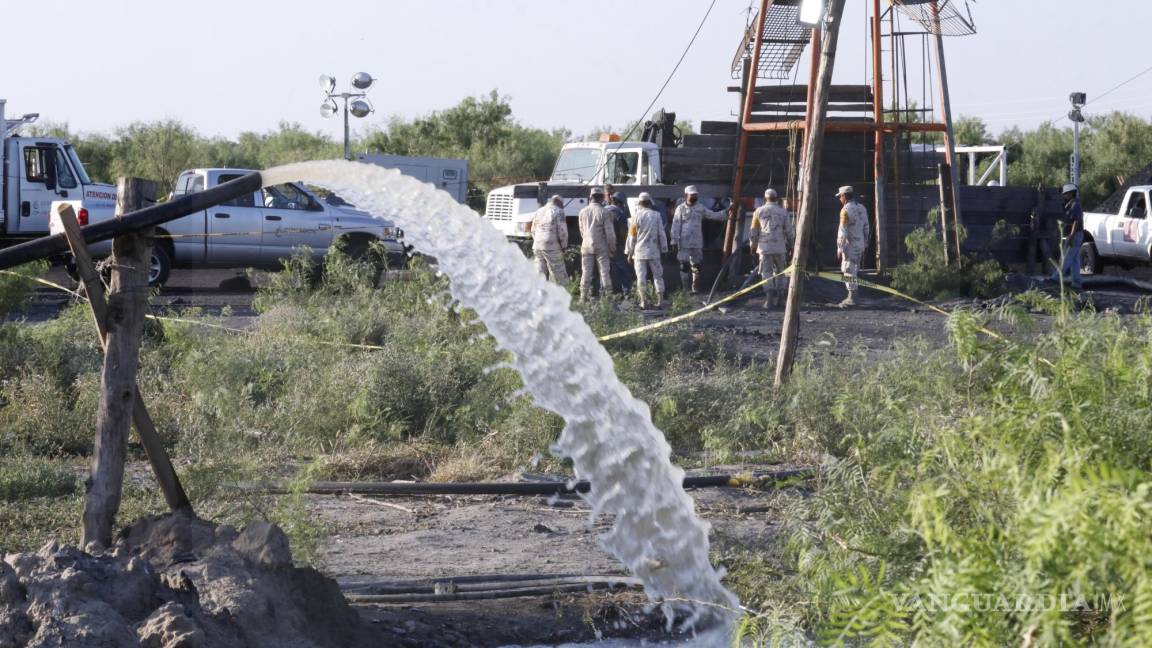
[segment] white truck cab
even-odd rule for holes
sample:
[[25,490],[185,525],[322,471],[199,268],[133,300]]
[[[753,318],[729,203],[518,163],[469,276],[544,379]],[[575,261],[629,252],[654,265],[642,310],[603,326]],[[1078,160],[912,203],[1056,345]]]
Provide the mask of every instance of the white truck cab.
[[1130,187],[1117,214],[1086,212],[1084,216],[1085,236],[1081,251],[1082,268],[1086,272],[1100,272],[1105,258],[1126,265],[1152,262],[1152,229],[1150,209],[1152,205],[1152,185]]
[[20,128],[35,121],[39,115],[29,114],[13,120],[4,117],[5,100],[0,100],[0,122],[3,137],[0,141],[0,156],[3,170],[0,181],[0,237],[8,244],[46,235],[50,229],[50,209],[53,201],[68,200],[75,204],[79,222],[83,225],[98,212],[112,213],[115,207],[116,189],[110,185],[93,183],[73,147],[64,140],[46,137],[17,137]]
[[[617,186],[662,184],[660,149],[658,145],[648,142],[617,142],[578,142],[564,145],[559,155],[548,183],[552,185],[608,185]],[[531,238],[531,223],[534,212],[540,207],[538,197],[535,191],[521,185],[500,187],[491,191],[488,196],[485,217],[508,238]],[[585,196],[566,201],[565,215],[574,219],[586,205],[589,198]]]

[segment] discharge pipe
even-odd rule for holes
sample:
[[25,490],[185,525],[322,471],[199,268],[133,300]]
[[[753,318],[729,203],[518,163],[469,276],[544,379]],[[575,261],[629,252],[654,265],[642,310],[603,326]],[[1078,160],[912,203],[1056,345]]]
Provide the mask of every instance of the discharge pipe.
[[[591,484],[586,481],[548,482],[483,482],[461,483],[397,482],[359,482],[319,481],[312,484],[303,491],[312,494],[348,494],[414,496],[435,495],[517,495],[528,496],[585,493],[590,492]],[[792,479],[805,479],[815,476],[815,470],[808,468],[751,474],[686,477],[683,481],[683,488],[732,487],[744,487]],[[281,484],[262,484],[255,489],[261,492],[271,494],[284,494],[293,490]]]
[[[81,228],[81,234],[85,242],[89,244],[112,239],[118,236],[165,223],[201,211],[218,204],[254,192],[264,186],[260,172],[253,172],[205,190],[183,196],[169,202],[161,203],[112,219]],[[0,251],[0,269],[5,269],[68,252],[70,248],[64,233],[28,241]]]

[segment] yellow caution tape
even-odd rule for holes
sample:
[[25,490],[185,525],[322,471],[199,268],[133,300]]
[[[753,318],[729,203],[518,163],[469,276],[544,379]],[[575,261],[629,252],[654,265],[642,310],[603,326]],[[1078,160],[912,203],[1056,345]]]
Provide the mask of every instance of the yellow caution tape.
[[[874,290],[895,296],[917,304],[934,311],[945,316],[951,316],[951,312],[920,300],[892,288],[857,278],[856,283]],[[823,279],[842,283],[845,279],[844,275],[824,272],[813,275]],[[979,331],[989,336],[997,339],[1004,340],[1003,336],[991,330],[980,326]]]
[[599,337],[598,340],[602,342],[614,340],[649,331],[658,329],[696,317],[708,311],[714,310],[724,304],[739,298],[763,286],[771,280],[791,273],[793,268],[789,267],[767,279],[763,279],[718,301],[708,304],[701,308],[694,311],[639,327]]

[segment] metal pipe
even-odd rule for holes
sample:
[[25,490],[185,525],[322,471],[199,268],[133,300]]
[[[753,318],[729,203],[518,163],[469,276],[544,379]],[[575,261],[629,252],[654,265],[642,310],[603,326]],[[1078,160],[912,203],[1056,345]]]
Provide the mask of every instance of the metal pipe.
[[[588,481],[568,482],[483,482],[461,483],[395,482],[359,482],[319,481],[310,485],[305,491],[312,494],[341,494],[348,493],[378,495],[416,496],[433,495],[558,495],[590,492],[592,486]],[[750,484],[811,477],[816,473],[812,468],[755,473],[750,479],[735,475],[684,477],[683,488],[730,487],[740,487]],[[274,494],[290,492],[290,488],[277,484],[263,484],[256,487],[259,492]]]
[[[208,189],[129,213],[121,218],[108,220],[81,228],[81,233],[86,243],[90,244],[111,239],[123,234],[162,224],[194,213],[245,194],[254,192],[263,186],[260,172],[253,172]],[[0,269],[5,269],[68,252],[70,248],[64,233],[35,239],[0,251]]]
[[[946,132],[946,125],[939,123],[908,123],[886,122],[881,127],[886,134],[909,132]],[[871,120],[864,122],[825,122],[825,133],[871,133],[877,130],[877,124]],[[746,125],[746,130],[752,133],[786,131],[798,128],[807,129],[806,122],[798,120],[754,123]]]
[[885,193],[886,172],[884,161],[885,152],[882,63],[881,42],[882,44],[880,0],[873,0],[873,8],[874,14],[872,22],[874,115],[877,128],[875,133],[874,150],[874,189],[876,233],[876,255],[877,271],[883,273],[886,268],[886,216]]

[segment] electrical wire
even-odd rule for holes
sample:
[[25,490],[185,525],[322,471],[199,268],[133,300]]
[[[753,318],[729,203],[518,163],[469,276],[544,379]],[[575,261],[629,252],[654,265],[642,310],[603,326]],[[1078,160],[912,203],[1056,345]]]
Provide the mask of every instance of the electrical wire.
[[[610,160],[623,146],[641,124],[662,95],[678,71],[682,63],[696,41],[715,5],[717,0],[712,0],[709,6],[697,27],[693,35],[671,71],[658,91],[640,117],[623,137],[614,151],[609,152],[602,163],[592,175],[593,179],[606,167]],[[565,206],[571,203],[575,198],[566,201]]]
[[[1151,66],[1115,86],[1098,96],[1084,104],[1085,107],[1094,103],[1133,82],[1151,72],[1152,72],[1152,66]],[[1054,122],[1065,116],[1064,114],[1060,114],[1049,121]]]

